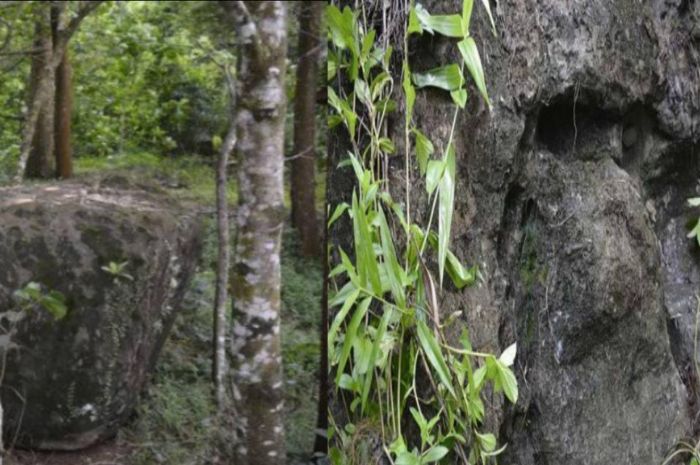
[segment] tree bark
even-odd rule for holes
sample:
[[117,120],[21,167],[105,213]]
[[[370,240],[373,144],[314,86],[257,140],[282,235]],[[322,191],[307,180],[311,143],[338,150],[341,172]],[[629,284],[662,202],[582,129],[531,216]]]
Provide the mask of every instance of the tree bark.
[[48,8],[39,11],[35,27],[34,49],[38,51],[33,54],[31,62],[28,106],[29,112],[25,126],[25,132],[30,126],[33,130],[30,141],[24,175],[29,178],[50,178],[53,174],[54,130],[54,119],[53,104],[55,95],[54,78],[54,70],[51,66],[53,50],[52,32],[50,26],[51,21]]
[[230,241],[227,187],[227,168],[229,156],[236,143],[236,127],[233,123],[220,149],[217,170],[217,211],[218,253],[214,318],[214,346],[213,351],[214,357],[213,372],[216,402],[221,412],[224,408],[226,400],[225,379],[227,368],[226,352],[227,308],[230,258]]
[[238,100],[236,119],[239,163],[238,175],[239,201],[237,213],[237,239],[234,275],[232,283],[234,314],[231,342],[233,406],[237,431],[236,456],[234,462],[239,465],[280,465],[285,463],[283,418],[284,398],[280,332],[280,258],[281,236],[285,214],[283,201],[284,129],[286,98],[284,82],[286,50],[286,4],[278,1],[225,2],[226,8],[237,8],[237,42],[240,47],[237,96]]
[[299,38],[298,47],[299,59],[298,63],[294,109],[294,158],[291,162],[291,188],[292,224],[299,231],[302,255],[309,257],[319,257],[321,253],[320,235],[316,212],[315,197],[315,116],[317,87],[318,65],[321,43],[319,31],[324,2],[304,1],[299,11]]
[[66,51],[60,64],[56,71],[55,112],[54,120],[56,176],[63,179],[72,177],[72,170],[71,120],[73,105],[72,74],[72,67],[69,60],[69,53]]
[[[68,5],[67,2],[57,2],[50,4],[40,4],[38,21],[48,29],[49,38],[51,39],[51,30],[47,28],[51,21],[51,6],[55,13],[55,31],[52,42],[52,52],[48,55],[49,59],[42,60],[37,79],[36,90],[30,93],[29,109],[23,130],[17,174],[15,179],[18,183],[27,172],[30,156],[36,135],[40,131],[39,126],[40,117],[47,102],[51,102],[50,113],[51,123],[49,127],[53,133],[53,118],[54,114],[53,101],[55,86],[55,72],[62,61],[67,48],[68,42],[77,29],[80,23],[86,16],[100,5],[103,1],[91,1],[87,2],[79,2],[79,7],[75,15],[68,21],[65,12]],[[50,145],[54,143],[52,135]]]

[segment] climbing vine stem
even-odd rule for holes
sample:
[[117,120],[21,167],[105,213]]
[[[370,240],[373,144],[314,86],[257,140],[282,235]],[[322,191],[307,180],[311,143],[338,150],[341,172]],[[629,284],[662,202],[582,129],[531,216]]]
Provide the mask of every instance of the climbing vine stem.
[[[514,343],[499,356],[474,350],[465,328],[456,342],[447,337],[446,330],[460,317],[461,311],[440,308],[440,291],[445,273],[458,290],[476,283],[477,267],[466,267],[449,248],[456,182],[455,127],[467,101],[465,67],[482,99],[491,107],[477,46],[469,31],[473,0],[463,0],[462,14],[432,15],[419,4],[405,4],[405,24],[402,42],[401,87],[394,86],[391,45],[385,36],[380,44],[364,3],[360,12],[331,5],[327,9],[328,32],[331,43],[328,62],[329,102],[334,111],[329,118],[329,128],[348,132],[351,150],[337,168],[352,170],[356,183],[349,202],[338,204],[329,218],[328,229],[344,215],[352,223],[352,250],[335,249],[334,256],[340,257],[329,275],[334,292],[329,303],[335,315],[328,333],[329,360],[334,374],[335,390],[347,413],[341,422],[331,417],[331,460],[336,465],[366,464],[378,453],[396,465],[419,465],[451,460],[463,463],[487,463],[500,453],[495,435],[484,430],[485,408],[483,397],[486,386],[515,404],[518,394],[516,379],[511,369],[517,351]],[[435,145],[419,128],[413,118],[417,92],[429,86],[449,93],[455,107],[448,140],[437,145],[442,156],[437,156]],[[409,63],[409,35],[436,34],[455,39],[461,60],[423,72],[412,72]],[[404,203],[394,201],[387,171],[389,158],[398,151],[387,129],[387,114],[403,110]],[[422,178],[430,211],[427,224],[416,223],[411,212],[411,195],[418,195],[410,182],[418,174]],[[371,437],[381,438],[381,447],[370,448]],[[493,25],[487,0],[481,1]],[[445,323],[440,317],[452,310]],[[438,264],[436,280],[432,263]],[[383,11],[383,26],[388,22]],[[432,225],[437,211],[437,226]]]

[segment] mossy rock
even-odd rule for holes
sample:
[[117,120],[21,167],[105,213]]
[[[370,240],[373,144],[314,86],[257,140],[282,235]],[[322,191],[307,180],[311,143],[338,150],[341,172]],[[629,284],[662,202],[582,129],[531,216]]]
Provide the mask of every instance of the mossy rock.
[[[18,434],[17,446],[44,449],[71,450],[86,447],[115,434],[118,428],[131,414],[175,317],[178,303],[195,268],[199,253],[200,222],[195,211],[160,193],[139,189],[127,184],[114,189],[103,184],[58,183],[0,189],[0,347],[8,355],[2,389],[5,435]],[[59,321],[40,306],[28,310],[22,319],[10,328],[8,318],[16,313],[19,304],[13,293],[30,282],[37,282],[46,290],[58,291],[65,296],[68,313]],[[124,264],[120,276],[104,270],[111,262]]]

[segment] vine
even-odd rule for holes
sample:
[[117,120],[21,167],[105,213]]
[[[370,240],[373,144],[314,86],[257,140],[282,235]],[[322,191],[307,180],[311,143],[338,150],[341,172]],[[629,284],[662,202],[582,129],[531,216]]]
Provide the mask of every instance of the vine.
[[[329,128],[341,126],[347,131],[352,149],[340,166],[351,166],[357,183],[349,203],[338,204],[327,222],[329,228],[344,214],[352,221],[353,249],[350,254],[338,247],[339,261],[328,275],[335,288],[328,307],[338,308],[328,332],[329,360],[333,368],[336,392],[342,391],[347,418],[337,422],[331,417],[330,436],[335,440],[329,456],[336,465],[367,463],[367,447],[359,438],[368,427],[381,436],[381,453],[394,465],[418,465],[456,459],[461,463],[486,463],[501,452],[494,434],[483,430],[485,408],[483,398],[487,385],[515,404],[518,394],[516,379],[511,369],[516,353],[515,343],[498,356],[473,350],[467,330],[463,330],[457,344],[447,337],[446,331],[462,313],[455,310],[444,323],[440,317],[449,310],[440,308],[439,293],[445,273],[459,290],[477,281],[477,267],[467,268],[449,248],[455,194],[456,156],[453,139],[459,113],[464,110],[467,99],[464,74],[465,66],[483,100],[490,106],[483,70],[475,39],[468,33],[474,0],[463,0],[462,14],[432,15],[419,4],[406,5],[408,12],[403,42],[400,89],[395,83],[390,64],[393,48],[377,43],[376,31],[369,26],[363,1],[358,11],[331,5],[326,9],[329,38],[328,79],[337,85],[328,87],[329,102],[335,113],[329,117]],[[431,86],[449,93],[455,106],[449,137],[438,159],[434,144],[415,124],[413,114],[417,90]],[[423,73],[412,73],[407,59],[410,34],[438,34],[456,40],[461,62],[447,64]],[[404,206],[392,198],[387,174],[389,157],[397,153],[396,144],[387,135],[387,114],[397,110],[396,93],[404,104]],[[410,203],[412,167],[414,156],[420,176],[424,178],[430,214],[426,225],[414,223]],[[487,0],[482,2],[495,34],[495,27]],[[437,280],[428,265],[437,261]],[[402,239],[395,242],[394,231],[398,229]]]

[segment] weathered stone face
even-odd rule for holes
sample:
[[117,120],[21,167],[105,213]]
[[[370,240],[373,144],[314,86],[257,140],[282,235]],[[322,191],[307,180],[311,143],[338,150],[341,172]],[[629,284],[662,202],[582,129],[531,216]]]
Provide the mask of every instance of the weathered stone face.
[[[699,214],[686,206],[686,198],[700,194],[700,3],[682,0],[658,1],[492,0],[498,35],[494,38],[484,12],[476,2],[472,24],[484,67],[493,108],[490,112],[472,85],[467,109],[456,126],[457,180],[452,248],[468,264],[478,264],[486,279],[480,286],[457,291],[448,287],[441,307],[446,314],[462,309],[475,346],[496,353],[517,340],[518,352],[515,368],[521,394],[517,406],[504,409],[498,396],[494,396],[488,429],[499,431],[508,448],[498,462],[509,465],[659,464],[677,440],[691,434],[698,409],[697,378],[693,369],[696,295],[700,290],[700,248],[686,237],[688,222]],[[414,116],[418,127],[432,139],[438,149],[446,144],[454,110],[447,93],[430,90],[418,92]],[[460,60],[453,41],[426,35],[409,41],[411,70],[418,72]],[[430,209],[419,189],[423,181],[414,174],[411,194],[412,215],[425,225]],[[348,170],[336,170],[329,181],[331,200],[338,200],[350,191]],[[397,156],[390,182],[396,198],[404,197],[403,159]],[[432,14],[459,12],[459,2],[431,0],[421,2]],[[335,242],[352,237],[344,223],[334,227]],[[346,155],[341,136],[330,141],[338,160]],[[400,116],[392,124],[389,134],[403,134]],[[403,137],[395,136],[399,154]]]
[[[7,361],[2,388],[2,400],[5,411],[5,431],[12,434],[18,430],[18,445],[47,449],[79,449],[111,435],[130,414],[174,319],[177,306],[197,262],[199,227],[195,215],[163,196],[123,189],[92,188],[76,183],[0,189],[0,316],[5,324],[16,308],[13,292],[33,281],[66,296],[68,314],[57,321],[40,307],[34,308],[17,324],[5,346]],[[103,270],[111,262],[128,262],[122,271],[134,279],[115,276]]]

